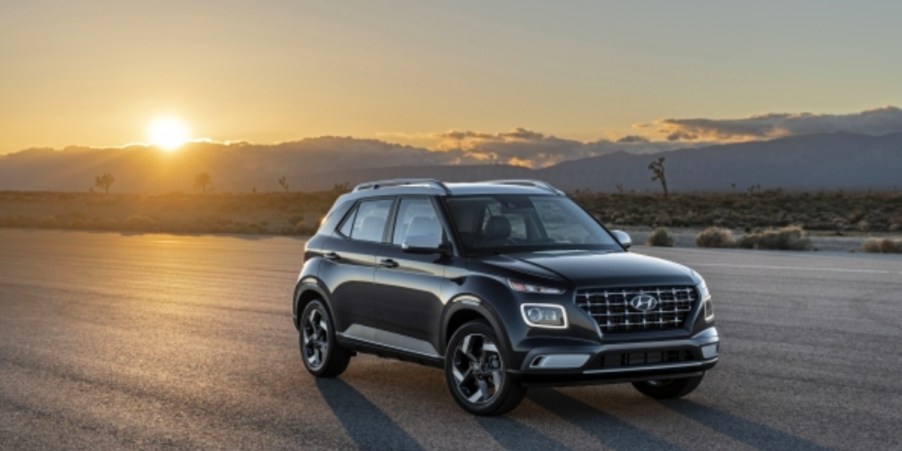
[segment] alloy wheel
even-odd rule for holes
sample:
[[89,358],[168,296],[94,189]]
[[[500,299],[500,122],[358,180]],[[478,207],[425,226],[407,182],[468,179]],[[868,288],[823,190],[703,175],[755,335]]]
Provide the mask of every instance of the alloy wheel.
[[454,352],[452,363],[452,372],[456,389],[468,402],[479,405],[492,402],[498,395],[502,387],[505,372],[502,358],[497,346],[490,338],[482,334],[473,333],[464,337]]
[[324,316],[321,311],[314,308],[304,320],[302,329],[303,339],[302,345],[304,357],[309,367],[315,371],[322,367],[328,355],[329,349],[329,326]]

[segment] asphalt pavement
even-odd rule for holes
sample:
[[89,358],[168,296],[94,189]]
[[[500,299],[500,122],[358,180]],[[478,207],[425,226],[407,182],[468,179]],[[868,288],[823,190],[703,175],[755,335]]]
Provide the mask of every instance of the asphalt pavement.
[[825,449],[902,449],[902,257],[765,251],[637,248],[633,250],[690,265],[704,275],[715,299],[715,312],[722,339],[721,360],[695,392],[682,400],[661,402],[644,397],[627,384],[532,390],[521,406],[504,417],[482,418],[465,414],[452,400],[439,369],[363,355],[354,358],[347,372],[337,379],[315,380],[304,371],[297,350],[297,335],[291,323],[290,300],[304,242],[295,238],[263,237],[141,235],[0,229],[0,449],[116,448],[337,449]]

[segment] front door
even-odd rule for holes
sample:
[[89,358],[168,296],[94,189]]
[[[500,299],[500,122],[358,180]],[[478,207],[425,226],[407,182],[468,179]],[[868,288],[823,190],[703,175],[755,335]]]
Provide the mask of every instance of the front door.
[[433,200],[427,197],[400,198],[391,234],[390,245],[385,247],[376,262],[374,303],[377,319],[382,329],[390,332],[381,334],[380,341],[389,346],[421,354],[433,356],[437,355],[438,335],[443,305],[440,295],[442,284],[446,282],[445,273],[447,258],[439,253],[419,254],[405,252],[401,245],[411,239],[420,245],[432,243],[437,247],[444,241],[445,234]]

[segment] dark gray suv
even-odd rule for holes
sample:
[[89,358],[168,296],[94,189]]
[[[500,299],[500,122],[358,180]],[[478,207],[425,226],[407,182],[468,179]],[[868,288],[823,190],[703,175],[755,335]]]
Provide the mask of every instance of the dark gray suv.
[[718,360],[719,343],[709,291],[701,276],[689,268],[656,258],[629,253],[630,237],[621,231],[610,232],[563,193],[542,181],[510,180],[469,183],[445,183],[430,179],[403,179],[364,183],[338,199],[308,243],[293,298],[293,320],[299,334],[301,358],[308,371],[317,377],[333,377],[343,372],[357,351],[442,367],[453,399],[468,412],[484,415],[503,414],[518,405],[528,386],[630,382],[643,394],[657,398],[675,398],[692,392]]

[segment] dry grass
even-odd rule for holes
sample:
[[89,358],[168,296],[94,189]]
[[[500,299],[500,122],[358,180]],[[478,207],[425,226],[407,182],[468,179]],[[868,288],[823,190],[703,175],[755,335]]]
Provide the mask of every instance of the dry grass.
[[734,238],[732,232],[728,229],[717,227],[710,227],[705,229],[696,236],[696,244],[698,247],[715,248],[728,248],[735,247],[737,243]]
[[811,249],[811,243],[802,227],[798,226],[791,226],[778,229],[768,229],[747,234],[742,237],[738,243],[740,247],[752,249],[787,250],[807,250]]
[[333,191],[307,193],[285,193],[235,194],[225,193],[205,194],[123,195],[109,194],[26,192],[0,192],[0,227],[10,227],[142,232],[310,235],[315,232],[319,221],[340,193]]
[[865,241],[862,247],[862,251],[868,253],[902,253],[902,240],[882,239],[872,238]]
[[641,226],[679,228],[703,228],[714,226],[749,232],[755,229],[799,225],[810,231],[828,231],[838,234],[868,232],[894,232],[902,230],[902,192],[785,192],[781,190],[765,190],[755,192],[671,194],[667,199],[660,195],[643,193],[609,194],[579,191],[571,194],[582,206],[605,223],[612,226]]
[[[571,195],[586,209],[612,228],[636,226],[662,228],[650,237],[649,245],[673,246],[676,236],[667,229],[676,227],[709,228],[696,236],[696,244],[703,247],[728,247],[735,241],[728,229],[746,230],[737,246],[765,249],[810,249],[804,230],[817,230],[839,235],[867,232],[894,232],[902,230],[902,193],[845,193],[841,192],[787,193],[780,191],[763,191],[751,193],[672,194],[668,199],[652,194],[601,194],[578,192]],[[317,229],[319,221],[342,190],[320,192],[223,193],[197,194],[176,193],[148,195],[36,192],[0,192],[0,227],[39,228],[138,232],[311,235]],[[784,227],[793,224],[802,225],[779,232],[764,229]],[[869,244],[868,249],[881,249],[879,245]]]

